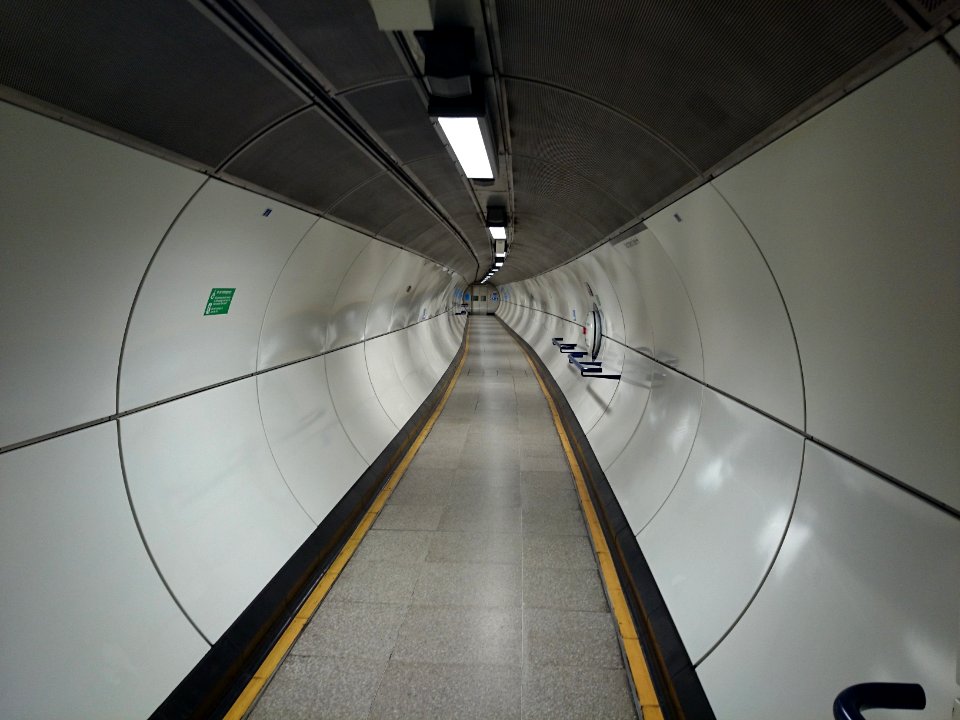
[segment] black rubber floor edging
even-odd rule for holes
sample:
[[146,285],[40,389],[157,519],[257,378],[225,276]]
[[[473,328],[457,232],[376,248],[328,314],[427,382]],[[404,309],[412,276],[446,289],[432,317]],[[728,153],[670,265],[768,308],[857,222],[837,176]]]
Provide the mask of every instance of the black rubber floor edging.
[[535,364],[555,404],[590,492],[626,598],[634,619],[640,640],[665,717],[671,720],[717,720],[649,567],[619,503],[581,426],[564,394],[537,352],[501,318],[496,316],[500,323],[525,351]]
[[217,641],[193,669],[151,715],[151,720],[204,720],[224,717],[314,587],[358,524],[374,499],[432,414],[453,377],[465,350],[467,331],[465,324],[460,347],[453,360],[433,390],[399,432],[309,537]]

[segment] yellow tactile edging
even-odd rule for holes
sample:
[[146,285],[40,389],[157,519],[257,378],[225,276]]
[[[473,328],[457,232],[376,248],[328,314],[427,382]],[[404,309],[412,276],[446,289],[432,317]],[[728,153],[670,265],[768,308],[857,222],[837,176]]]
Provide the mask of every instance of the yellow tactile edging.
[[279,639],[225,716],[225,720],[241,720],[249,711],[327,594],[383,508],[393,491],[436,422],[456,384],[469,352],[469,329],[461,359],[440,401],[428,420],[346,543],[282,634]]
[[643,715],[643,720],[663,720],[663,713],[653,685],[651,675],[640,645],[633,618],[628,606],[597,514],[587,488],[581,468],[573,452],[572,445],[566,432],[555,404],[533,360],[521,344],[517,343],[527,360],[547,402],[565,454],[573,476],[582,508],[618,629],[632,679]]

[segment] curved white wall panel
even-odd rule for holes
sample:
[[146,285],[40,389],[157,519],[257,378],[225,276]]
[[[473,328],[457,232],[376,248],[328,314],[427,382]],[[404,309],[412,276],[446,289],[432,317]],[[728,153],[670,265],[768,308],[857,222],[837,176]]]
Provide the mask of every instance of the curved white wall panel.
[[383,275],[400,256],[402,251],[396,248],[377,241],[371,241],[359,255],[350,267],[340,284],[331,313],[328,328],[327,347],[332,348],[342,347],[366,338],[365,330],[371,301]]
[[267,443],[260,415],[255,378],[249,378],[136,413],[121,420],[123,454],[132,499],[147,543],[172,590],[190,616],[211,641],[215,641],[305,540],[315,525],[292,494],[278,470]]
[[0,355],[0,446],[9,445],[112,414],[116,408],[117,363],[131,305],[146,265],[174,218],[203,180],[199,174],[0,101],[0,168],[0,216],[4,225],[0,253],[0,332],[3,338]]
[[956,360],[960,352],[960,241],[960,206],[955,196],[960,183],[960,89],[956,65],[933,43],[714,181],[756,238],[779,282],[796,328],[807,391],[808,430],[812,435],[960,509],[960,442],[960,389]]
[[732,625],[754,595],[774,559],[790,517],[802,466],[803,437],[743,406],[705,388],[700,422],[691,454],[677,484],[658,513],[637,536],[639,542],[693,663],[698,662]]
[[[617,391],[620,381],[608,378],[600,379],[590,379],[581,375],[572,364],[569,365],[574,380],[573,384],[577,391],[575,401],[571,400],[571,407],[585,433],[589,434],[604,416]],[[624,346],[606,340],[598,358],[603,364],[603,370],[612,374],[622,371],[626,361]],[[635,412],[642,411],[642,408],[634,408]],[[631,356],[637,354],[630,351]],[[589,355],[583,359],[589,360]]]
[[325,357],[329,390],[340,422],[351,441],[368,464],[373,462],[399,430],[383,408],[371,384],[363,345],[359,344],[336,351]]
[[689,298],[675,267],[651,230],[643,230],[636,236],[637,244],[623,243],[615,248],[631,269],[635,281],[639,286],[655,340],[654,355],[663,362],[699,378],[703,377],[703,356],[697,320]]
[[695,311],[703,350],[703,372],[705,381],[736,396],[802,430],[804,426],[804,406],[803,387],[797,350],[788,318],[776,284],[756,246],[728,205],[712,186],[706,185],[644,221],[671,259],[682,280]]
[[[626,262],[623,255],[640,242],[640,238],[635,236],[616,246],[604,245],[597,254],[598,263],[609,281],[621,311],[623,327],[622,335],[618,336],[615,329],[608,334],[615,339],[629,346],[652,354],[655,343],[653,328],[645,303],[641,286],[631,265]],[[608,307],[610,301],[604,301]]]
[[362,458],[345,433],[337,417],[327,385],[324,356],[291,365],[257,376],[257,389],[264,429],[274,458],[288,486],[298,501],[314,522],[319,524],[367,468],[368,463]]
[[617,263],[615,251],[609,244],[604,244],[588,255],[580,259],[584,267],[584,282],[589,283],[594,296],[588,298],[587,310],[592,310],[592,306],[595,302],[603,314],[604,334],[624,344],[625,340],[624,318],[617,290],[614,286],[613,277],[608,274],[608,267]]
[[331,311],[344,276],[365,246],[371,242],[365,235],[320,218],[305,236],[284,266],[269,301],[260,336],[257,369],[262,369],[319,354],[329,349],[327,331]]
[[404,338],[400,337],[402,331],[369,340],[363,345],[370,382],[376,395],[384,410],[398,429],[403,426],[419,404],[410,394],[400,376],[393,356],[404,352]]
[[[426,261],[416,255],[398,251],[398,256],[384,271],[369,302],[364,331],[364,339],[387,333],[391,328],[391,318],[398,313],[404,317],[409,311],[416,315],[420,309],[410,310],[410,303],[413,286],[419,279],[419,275]],[[411,288],[410,292],[406,291],[407,286]]]
[[0,605],[0,716],[7,718],[61,718],[148,717],[209,648],[180,611],[154,571],[131,515],[120,468],[115,424],[107,423],[0,456],[0,586],[3,590]]
[[808,442],[796,511],[772,571],[749,610],[713,653],[699,666],[698,672],[718,718],[780,718],[802,720],[816,715],[828,717],[836,693],[852,684],[871,681],[922,682],[927,695],[927,708],[924,712],[870,713],[870,717],[948,719],[956,693],[957,619],[960,612],[960,521],[822,449]]
[[449,323],[451,315],[449,312],[418,325],[420,347],[430,374],[436,383],[449,365],[452,355],[447,356],[447,345],[444,341],[446,335],[453,335],[453,329]]
[[633,435],[646,410],[653,383],[658,373],[662,372],[662,367],[638,353],[625,353],[622,369],[622,376],[604,414],[587,434],[592,448],[602,468],[606,471],[624,449]]
[[[390,330],[406,327],[439,313],[441,308],[437,307],[441,289],[450,278],[439,266],[421,258],[420,264],[398,291],[389,324]],[[405,291],[407,284],[411,287],[410,292]]]
[[[120,383],[120,409],[131,409],[256,371],[259,339],[267,304],[276,282],[293,249],[316,220],[316,216],[212,179],[205,185],[175,223],[148,272],[133,313],[122,363]],[[204,311],[211,288],[236,288],[228,314],[204,316]],[[262,214],[270,207],[269,217]]]
[[416,324],[401,332],[395,333],[401,338],[401,346],[398,353],[393,355],[393,360],[402,383],[415,403],[415,409],[424,401],[437,382],[438,377],[434,377],[426,358],[423,347],[425,339],[424,329],[430,321],[426,321]]
[[628,522],[635,533],[641,531],[660,509],[676,484],[691,452],[700,420],[703,387],[694,381],[658,366],[651,374],[651,393],[644,412],[633,436],[617,458],[605,471],[608,479],[620,503]]

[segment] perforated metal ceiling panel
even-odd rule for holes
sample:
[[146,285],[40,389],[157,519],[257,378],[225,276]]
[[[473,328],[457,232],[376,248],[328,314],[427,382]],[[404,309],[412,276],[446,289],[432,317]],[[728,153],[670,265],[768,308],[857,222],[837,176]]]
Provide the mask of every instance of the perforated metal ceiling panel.
[[37,0],[4,0],[0,5],[0,83],[208,165],[216,166],[261,128],[306,102],[252,57],[189,3],[179,0],[68,2],[44,2]]
[[425,256],[438,259],[438,261],[450,268],[457,270],[462,276],[472,278],[476,271],[476,265],[472,258],[468,258],[465,252],[461,250],[449,231],[441,226],[436,225],[409,240],[410,246]]
[[507,81],[505,85],[510,109],[510,124],[513,155],[559,167],[593,185],[634,215],[638,215],[664,197],[696,176],[696,171],[672,148],[648,130],[602,105],[551,87],[522,81]]
[[427,114],[426,106],[418,94],[412,80],[403,80],[365,88],[348,93],[343,96],[356,110],[370,127],[387,145],[403,164],[423,157],[445,152],[442,143]]
[[387,78],[404,78],[406,74],[386,34],[379,30],[372,10],[367,0],[259,0],[258,4],[270,18],[295,44],[333,86],[339,91]]
[[[435,196],[447,195],[454,191],[462,190],[464,186],[460,176],[446,149],[441,147],[438,154],[411,162],[406,166],[418,179],[425,188]],[[465,192],[462,197],[469,202],[469,198]]]
[[476,271],[476,265],[466,251],[459,243],[455,246],[451,243],[449,248],[444,249],[435,245],[427,245],[433,237],[427,233],[440,224],[422,206],[410,205],[406,212],[397,217],[383,229],[382,233],[384,237],[401,239],[404,246],[422,254],[433,253],[433,257],[442,256],[445,263],[463,273],[470,275]]
[[[375,234],[422,254],[463,274],[472,277],[476,270],[476,263],[456,237],[433,215],[420,205],[414,202],[410,194],[396,182],[392,175],[382,174],[344,197],[328,211],[331,216],[362,227]],[[433,229],[439,232],[429,234]]]
[[[515,196],[525,195],[529,197],[527,208],[523,208],[518,198],[516,202],[516,211],[519,217],[522,209],[549,217],[553,206],[565,207],[580,218],[580,225],[588,223],[601,231],[601,235],[584,239],[585,245],[592,241],[598,241],[605,235],[631,220],[636,214],[589,180],[563,164],[555,164],[528,157],[514,157],[513,164]],[[544,212],[535,212],[542,207]]]
[[383,170],[373,162],[323,116],[319,111],[311,109],[303,112],[272,129],[245,149],[225,168],[228,173],[295,200],[320,212],[324,212],[345,195]]
[[[329,209],[331,215],[367,229],[377,235],[398,216],[408,211],[414,201],[408,192],[400,186],[392,176],[384,174],[357,188]],[[397,237],[398,242],[403,240]]]
[[835,3],[750,1],[720,4],[706,0],[678,0],[674,2],[624,0],[590,3],[574,1],[498,0],[497,6],[505,75],[541,81],[612,106],[665,138],[704,171],[833,80],[907,29],[881,0],[851,0]]

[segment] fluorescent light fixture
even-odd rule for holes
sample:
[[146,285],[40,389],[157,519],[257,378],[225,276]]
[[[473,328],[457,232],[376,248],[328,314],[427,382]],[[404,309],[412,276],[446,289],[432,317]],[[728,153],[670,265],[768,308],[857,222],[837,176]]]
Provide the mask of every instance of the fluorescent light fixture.
[[477,117],[438,117],[437,119],[453,150],[465,174],[471,179],[493,179],[494,175],[489,160]]
[[492,238],[496,240],[506,240],[506,227],[490,226],[488,229]]
[[505,258],[506,254],[506,252],[496,252],[495,255],[496,258]]
[[500,260],[498,259],[495,263],[495,267],[499,267],[503,265],[504,264],[504,260]]

